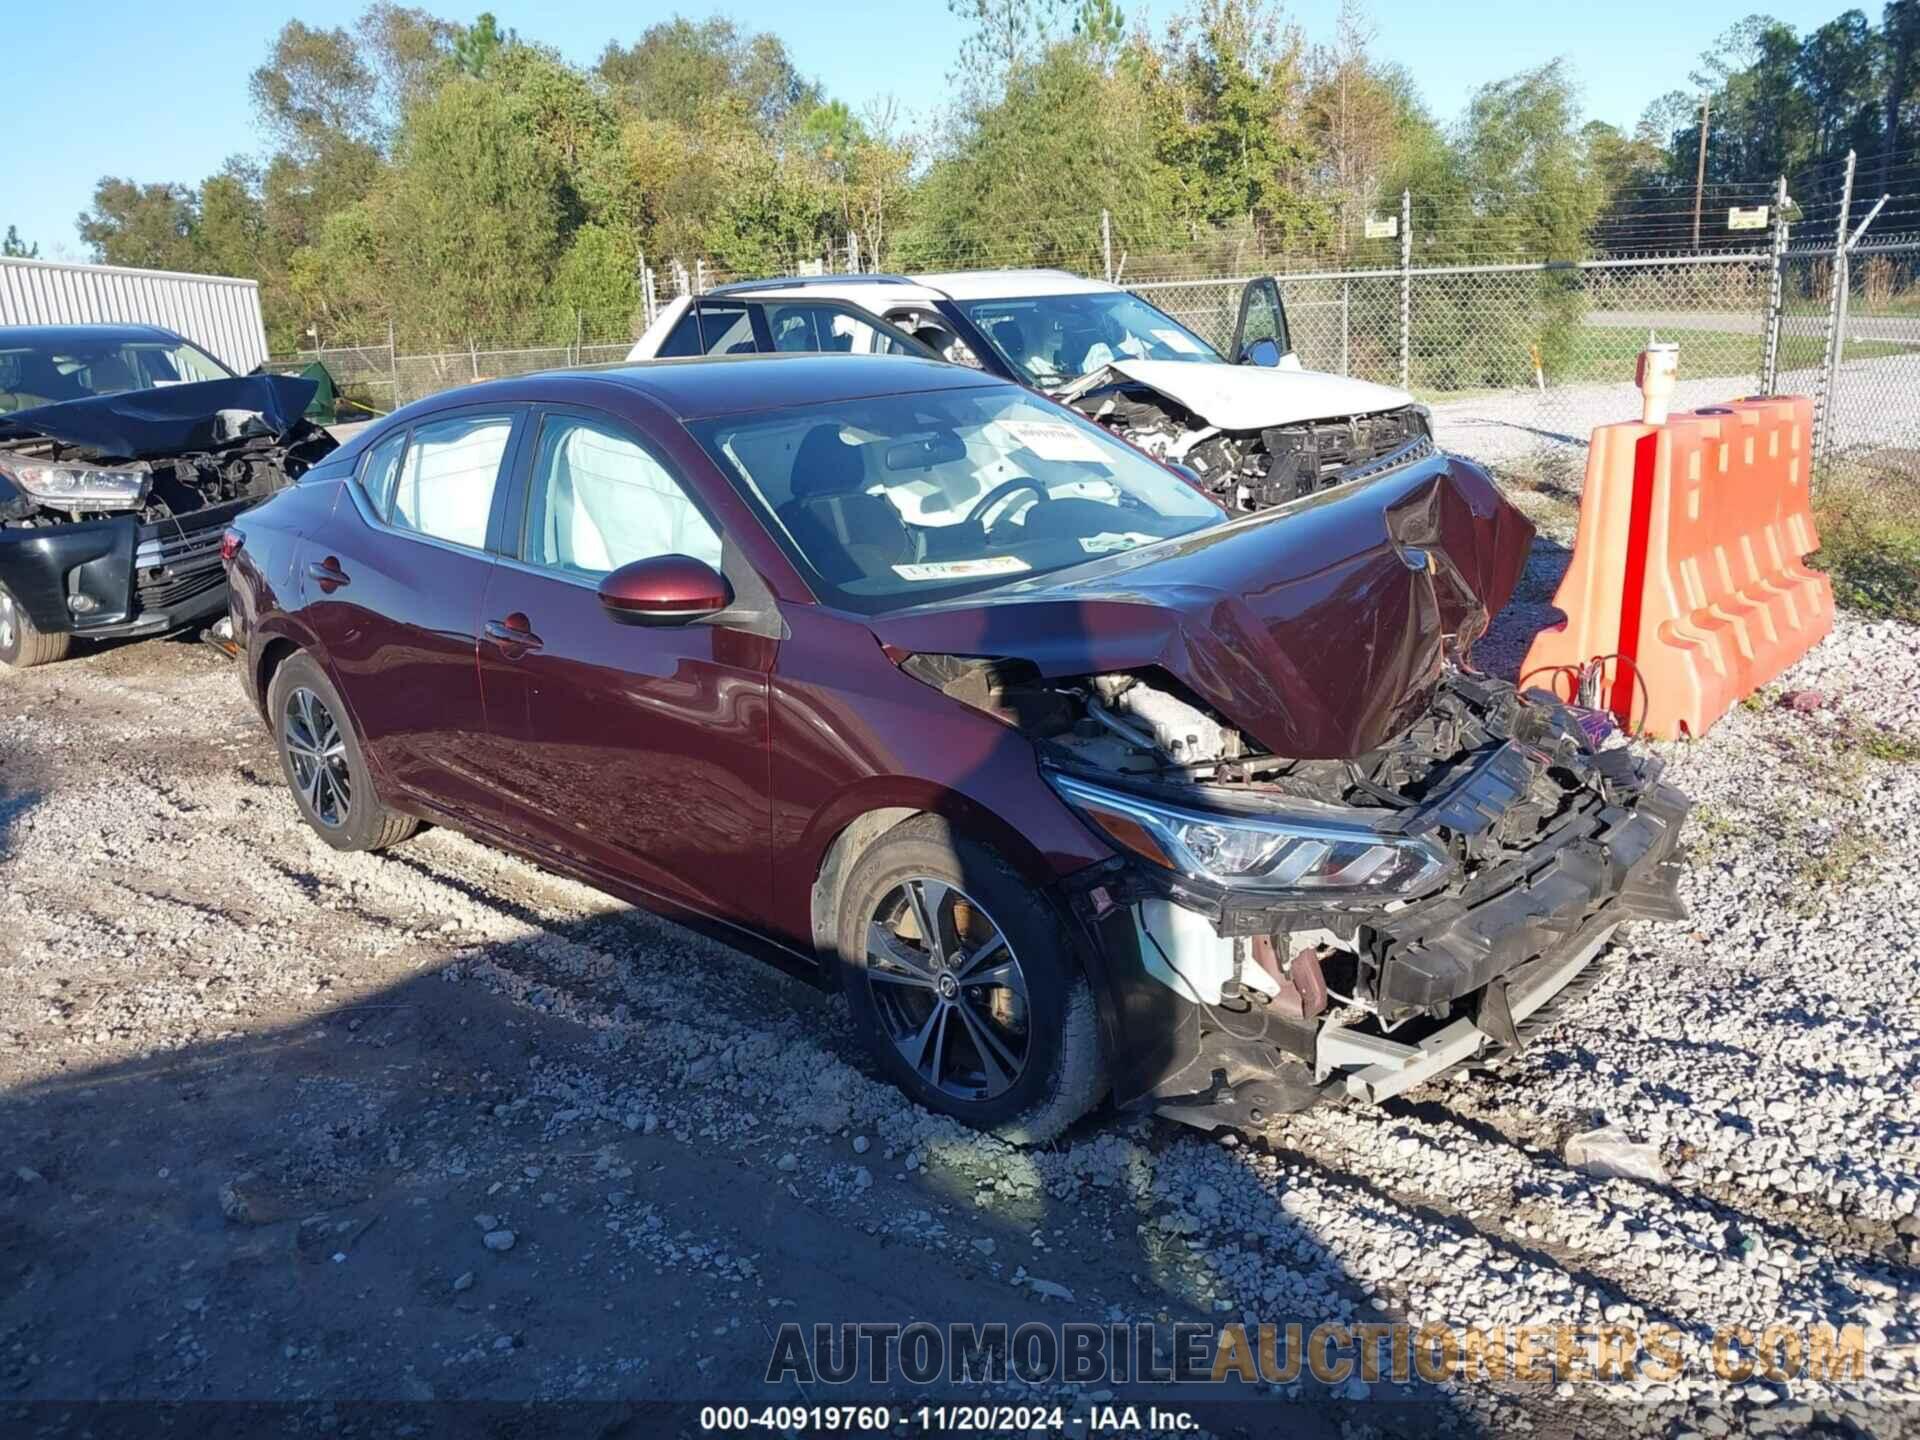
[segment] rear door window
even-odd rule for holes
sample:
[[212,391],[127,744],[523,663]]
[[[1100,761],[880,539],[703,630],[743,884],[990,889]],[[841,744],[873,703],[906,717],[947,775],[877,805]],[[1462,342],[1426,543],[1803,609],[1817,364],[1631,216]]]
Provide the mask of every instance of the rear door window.
[[767,330],[776,351],[873,354],[922,354],[926,353],[887,326],[844,305],[813,302],[769,302],[765,308]]
[[413,426],[398,473],[394,478],[384,517],[391,526],[477,550],[485,547],[495,491],[515,420],[512,413],[477,413],[448,416]]
[[747,305],[737,302],[696,300],[657,352],[662,357],[675,357],[756,353],[758,349]]

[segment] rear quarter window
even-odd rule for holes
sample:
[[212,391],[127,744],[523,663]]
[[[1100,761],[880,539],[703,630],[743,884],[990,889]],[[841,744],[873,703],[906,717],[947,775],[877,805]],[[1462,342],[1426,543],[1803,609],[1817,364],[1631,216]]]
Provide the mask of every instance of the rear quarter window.
[[384,522],[388,518],[396,483],[401,470],[409,430],[402,427],[368,449],[363,455],[357,479],[375,512]]

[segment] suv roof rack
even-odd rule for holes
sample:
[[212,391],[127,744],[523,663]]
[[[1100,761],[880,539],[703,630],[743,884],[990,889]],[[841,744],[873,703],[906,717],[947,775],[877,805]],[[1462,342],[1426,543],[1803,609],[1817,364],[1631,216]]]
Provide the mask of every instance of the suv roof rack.
[[772,278],[731,283],[714,287],[703,293],[707,296],[739,294],[762,290],[800,288],[816,286],[873,283],[911,285],[916,283],[904,276],[880,273],[856,273]]

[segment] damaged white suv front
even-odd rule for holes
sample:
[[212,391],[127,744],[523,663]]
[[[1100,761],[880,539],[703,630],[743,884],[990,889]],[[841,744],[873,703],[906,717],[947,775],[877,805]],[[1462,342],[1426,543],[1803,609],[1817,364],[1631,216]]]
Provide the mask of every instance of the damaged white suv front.
[[872,354],[898,349],[901,331],[943,358],[987,371],[1045,393],[1183,472],[1231,513],[1259,511],[1417,461],[1434,453],[1429,412],[1402,390],[1301,367],[1276,280],[1263,276],[1244,283],[1230,341],[1223,351],[1185,323],[1118,285],[1045,268],[902,276],[866,275],[804,277],[739,283],[670,302],[633,348],[629,359],[830,350]]

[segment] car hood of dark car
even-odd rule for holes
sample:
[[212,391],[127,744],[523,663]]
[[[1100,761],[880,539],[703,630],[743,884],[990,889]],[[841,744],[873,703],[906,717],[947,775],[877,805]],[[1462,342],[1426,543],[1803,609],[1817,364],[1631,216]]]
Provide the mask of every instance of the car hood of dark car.
[[1026,660],[1049,678],[1159,667],[1276,755],[1297,758],[1346,758],[1366,753],[1400,734],[1428,708],[1451,642],[1468,649],[1511,596],[1526,560],[1535,529],[1476,465],[1436,455],[1381,477],[1102,561],[998,588],[988,595],[879,616],[869,623],[891,654],[936,653]]
[[252,375],[84,398],[0,415],[0,441],[39,437],[86,448],[105,458],[137,459],[213,449],[252,433],[286,436],[304,423],[304,413],[318,389],[315,381],[275,375]]

